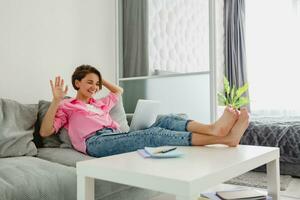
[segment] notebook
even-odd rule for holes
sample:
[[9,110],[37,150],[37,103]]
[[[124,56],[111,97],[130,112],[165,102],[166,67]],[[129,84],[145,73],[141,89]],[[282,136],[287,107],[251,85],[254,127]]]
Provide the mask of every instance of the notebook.
[[[217,193],[215,192],[204,192],[206,193],[201,193],[201,196],[199,197],[203,197],[213,200],[223,200],[215,194]],[[266,196],[266,198],[264,199],[268,200],[272,200],[272,197],[270,196]],[[244,188],[242,189],[238,188],[238,189],[229,190],[232,191],[241,190],[245,190]]]
[[163,146],[161,147],[145,147],[144,149],[140,149],[136,151],[143,157],[146,158],[171,158],[180,157],[184,154],[178,150],[177,147],[173,147]]
[[246,190],[228,191],[222,191],[216,192],[216,195],[223,200],[235,200],[240,199],[255,200],[266,199],[266,195],[263,194],[253,189],[246,189]]
[[133,116],[130,126],[130,131],[141,130],[150,127],[155,121],[159,111],[160,103],[159,101],[151,100],[145,100],[139,99],[136,106]]

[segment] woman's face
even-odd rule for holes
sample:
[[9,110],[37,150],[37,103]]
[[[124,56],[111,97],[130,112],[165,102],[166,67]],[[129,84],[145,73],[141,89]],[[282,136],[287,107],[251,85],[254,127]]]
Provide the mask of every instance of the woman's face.
[[100,83],[98,75],[93,73],[89,73],[80,81],[76,80],[75,82],[75,86],[76,84],[77,88],[79,88],[77,92],[79,92],[83,97],[90,98],[97,92],[98,92],[100,87]]

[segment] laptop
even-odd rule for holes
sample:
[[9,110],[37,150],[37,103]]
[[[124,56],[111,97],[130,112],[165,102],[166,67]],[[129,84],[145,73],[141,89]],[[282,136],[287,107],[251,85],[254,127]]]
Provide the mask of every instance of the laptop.
[[139,99],[136,106],[132,119],[130,126],[130,131],[133,131],[145,129],[151,126],[155,121],[159,111],[160,103],[159,101],[151,100],[145,100]]

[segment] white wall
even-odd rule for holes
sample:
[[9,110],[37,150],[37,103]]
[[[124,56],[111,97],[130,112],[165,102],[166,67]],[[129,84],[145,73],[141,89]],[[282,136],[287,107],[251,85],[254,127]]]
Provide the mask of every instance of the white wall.
[[0,98],[8,98],[16,100],[23,103],[37,103],[39,99],[51,100],[52,95],[49,84],[49,79],[53,79],[55,75],[62,75],[70,87],[69,95],[75,95],[70,82],[72,73],[75,67],[81,64],[91,64],[99,68],[103,76],[109,80],[115,82],[117,64],[116,59],[116,0],[19,0],[0,0]]

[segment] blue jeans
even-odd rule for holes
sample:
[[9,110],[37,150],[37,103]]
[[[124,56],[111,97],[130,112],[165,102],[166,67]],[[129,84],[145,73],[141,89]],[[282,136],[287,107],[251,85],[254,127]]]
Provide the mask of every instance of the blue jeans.
[[126,133],[116,133],[113,129],[109,128],[105,128],[97,131],[93,136],[89,137],[86,141],[87,150],[87,154],[94,157],[101,157],[124,153],[134,151],[138,149],[142,149],[147,146],[148,147],[154,147],[167,145],[174,146],[191,146],[191,133],[187,131],[187,124],[191,121],[176,115],[165,115],[165,116],[158,118],[155,123],[148,128],[143,130],[134,131]]

